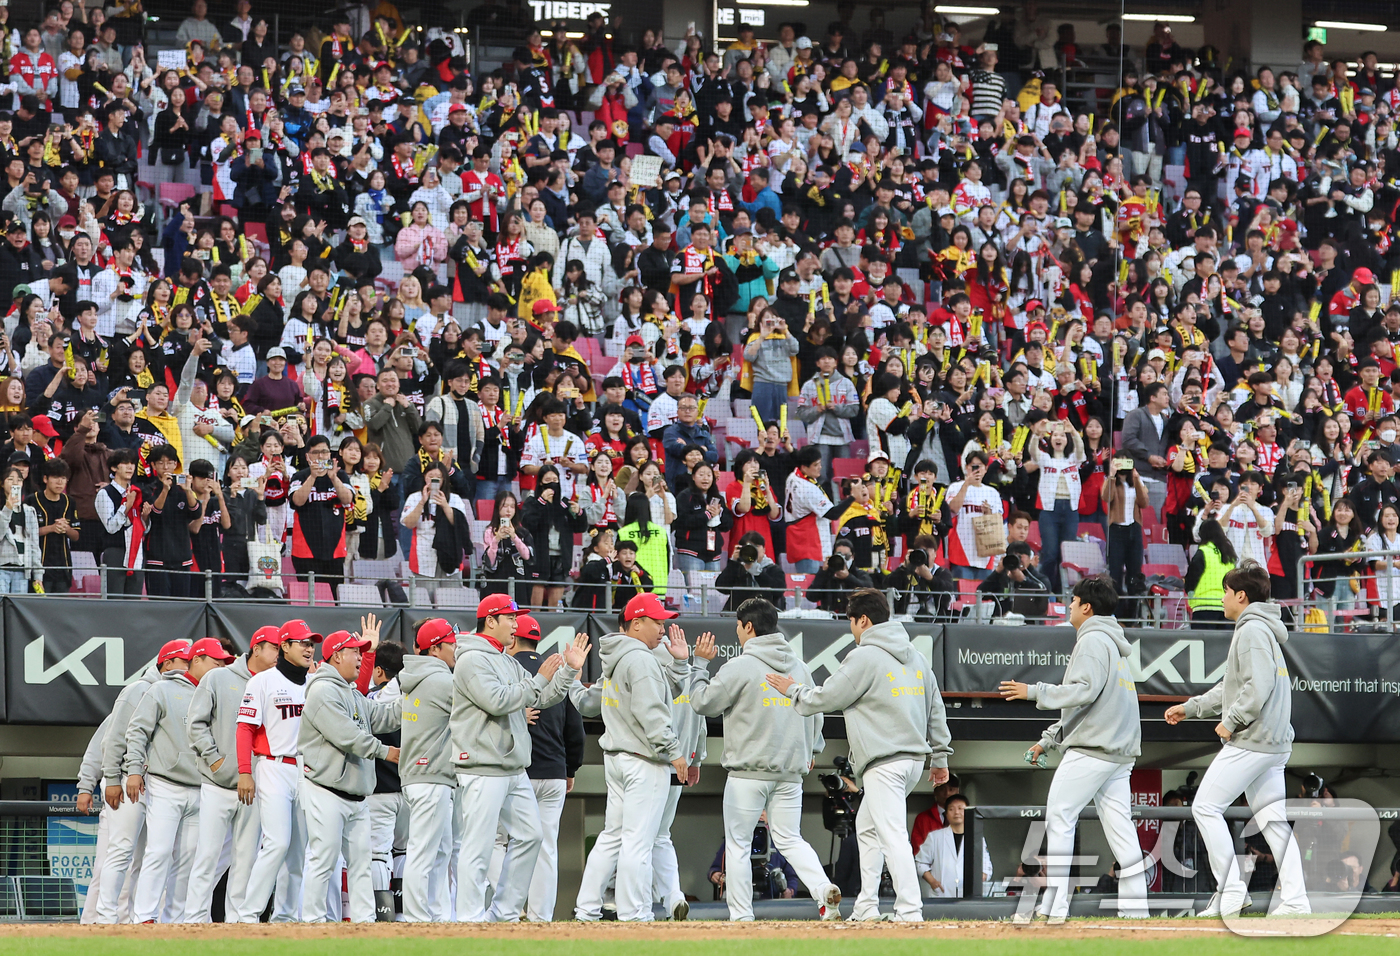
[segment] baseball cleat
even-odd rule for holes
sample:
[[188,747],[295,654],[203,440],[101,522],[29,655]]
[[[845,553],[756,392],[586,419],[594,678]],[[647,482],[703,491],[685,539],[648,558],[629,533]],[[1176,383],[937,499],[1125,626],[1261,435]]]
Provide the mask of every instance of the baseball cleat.
[[890,922],[894,920],[893,914],[889,913],[875,913],[874,915],[862,917],[852,917],[852,921],[863,922]]
[[[1204,909],[1194,915],[1198,917],[1209,918],[1222,918],[1222,893],[1216,892]],[[1237,910],[1232,908],[1230,912],[1232,916],[1249,909],[1252,905],[1252,900],[1247,893],[1241,901]]]
[[1313,915],[1309,904],[1300,904],[1298,905],[1280,905],[1269,915],[1277,917],[1308,916]]
[[824,921],[841,921],[842,917],[839,908],[839,904],[842,899],[842,895],[838,887],[834,884],[829,884],[819,906],[819,918]]
[[679,899],[671,908],[671,917],[673,921],[683,921],[688,918],[689,910],[689,903],[684,899]]

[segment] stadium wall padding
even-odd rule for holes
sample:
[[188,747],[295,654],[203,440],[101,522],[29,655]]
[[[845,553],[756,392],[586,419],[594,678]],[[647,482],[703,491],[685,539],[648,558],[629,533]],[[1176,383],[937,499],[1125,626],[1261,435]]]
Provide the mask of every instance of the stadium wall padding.
[[[243,651],[256,628],[300,617],[322,634],[339,629],[360,630],[363,616],[373,613],[381,623],[381,637],[411,646],[415,621],[441,616],[466,629],[475,625],[473,612],[409,608],[314,607],[235,602],[100,601],[52,596],[5,597],[0,635],[6,650],[0,658],[0,713],[6,723],[96,726],[109,712],[121,688],[151,664],[159,647],[170,639],[227,636]],[[1400,742],[1400,641],[1387,634],[1294,633],[1284,647],[1293,686],[1293,722],[1300,742]],[[951,697],[992,698],[1001,680],[1058,682],[1073,649],[1074,633],[1070,627],[906,624],[917,648],[928,658],[942,691]],[[1231,635],[1226,631],[1130,629],[1131,665],[1139,696],[1152,704],[1202,693],[1222,678]],[[780,626],[820,683],[833,673],[855,643],[845,622],[782,618]],[[562,609],[538,614],[543,636],[539,650],[550,654],[581,631],[594,638],[595,649],[582,677],[588,681],[598,677],[597,637],[616,629],[616,617]],[[714,634],[720,651],[712,670],[740,652],[734,618],[688,616],[677,619],[690,643],[707,630]],[[1029,703],[990,701],[976,712],[979,719],[1052,719]],[[951,718],[974,716],[961,708]]]

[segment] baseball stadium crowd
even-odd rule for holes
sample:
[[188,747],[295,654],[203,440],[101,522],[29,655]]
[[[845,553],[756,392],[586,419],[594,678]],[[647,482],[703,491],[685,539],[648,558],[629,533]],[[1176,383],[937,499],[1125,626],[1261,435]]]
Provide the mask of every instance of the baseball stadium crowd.
[[[521,21],[511,63],[471,74],[455,31],[407,27],[391,2],[349,8],[277,45],[248,0],[218,24],[196,0],[170,54],[123,38],[140,5],[93,9],[63,0],[38,23],[4,24],[11,112],[0,114],[6,240],[0,247],[6,507],[0,515],[0,581],[8,593],[75,589],[74,568],[107,567],[106,594],[181,596],[289,594],[292,582],[397,579],[442,604],[466,584],[534,606],[616,607],[647,590],[681,606],[700,581],[738,603],[757,594],[790,605],[794,580],[838,614],[853,586],[889,588],[900,613],[947,614],[960,579],[1009,607],[1059,598],[1082,574],[1105,569],[1124,594],[1147,594],[1149,573],[1185,587],[1195,619],[1218,622],[1222,574],[1247,558],[1270,568],[1276,599],[1391,605],[1400,565],[1357,557],[1300,582],[1299,557],[1400,547],[1397,416],[1400,308],[1393,252],[1400,91],[1371,54],[1335,61],[1313,40],[1296,70],[1229,70],[1212,47],[1184,50],[1160,24],[1145,49],[1081,42],[1025,5],[1005,43],[973,40],[929,10],[899,42],[872,13],[870,26],[782,24],[777,44],[758,43],[747,25],[719,49],[693,31],[673,45],[648,28],[629,46],[619,25],[593,14],[581,39]],[[1120,87],[1068,93],[1054,81],[1088,56],[1123,57]],[[468,18],[498,28],[511,18],[493,1]]]

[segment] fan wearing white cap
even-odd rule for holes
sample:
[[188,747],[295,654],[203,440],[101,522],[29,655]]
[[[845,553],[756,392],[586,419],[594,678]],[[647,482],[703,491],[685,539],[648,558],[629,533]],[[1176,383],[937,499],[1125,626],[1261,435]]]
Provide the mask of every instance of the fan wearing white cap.
[[308,837],[304,884],[305,922],[327,922],[325,902],[333,873],[342,855],[346,864],[350,922],[362,923],[375,922],[368,795],[374,792],[376,777],[374,759],[398,763],[400,748],[386,744],[374,735],[399,730],[403,718],[398,700],[380,701],[366,699],[355,684],[365,650],[378,644],[379,624],[372,613],[362,621],[362,635],[342,630],[328,634],[322,645],[323,665],[308,679],[298,741],[304,759],[303,799]]

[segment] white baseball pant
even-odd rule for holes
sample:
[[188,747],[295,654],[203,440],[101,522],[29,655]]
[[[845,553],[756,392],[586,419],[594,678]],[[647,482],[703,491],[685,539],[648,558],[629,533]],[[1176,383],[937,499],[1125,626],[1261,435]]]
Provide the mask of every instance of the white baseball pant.
[[878,891],[883,867],[888,867],[896,894],[894,917],[896,921],[919,922],[923,920],[921,894],[907,827],[907,797],[918,783],[923,771],[922,761],[911,759],[896,759],[866,769],[863,775],[864,795],[856,817],[856,829],[861,871],[861,891],[854,905],[852,920],[874,920],[878,915]]
[[147,836],[133,909],[133,922],[140,923],[158,919],[162,922],[177,922],[183,914],[189,877],[198,841],[200,787],[179,784],[148,774],[144,777],[147,800]]
[[1248,892],[1235,855],[1234,840],[1222,813],[1243,793],[1276,862],[1280,880],[1280,905],[1302,913],[1310,911],[1298,847],[1286,818],[1286,791],[1284,773],[1290,754],[1251,751],[1227,743],[1214,759],[1203,777],[1192,806],[1192,814],[1208,851],[1211,865],[1221,897],[1222,912],[1227,915],[1238,912]]
[[332,876],[340,873],[338,865],[343,855],[347,876],[350,922],[374,923],[376,915],[371,865],[369,805],[367,800],[349,801],[304,778],[302,785],[302,797],[308,838],[303,889],[305,899],[317,903],[314,911],[308,908],[305,917],[306,922],[326,922],[327,896],[331,889]]
[[1134,765],[1116,763],[1071,749],[1065,754],[1055,772],[1048,794],[1046,816],[1047,844],[1047,898],[1040,908],[1052,918],[1061,919],[1067,916],[1071,898],[1070,866],[1079,814],[1091,801],[1095,804],[1107,840],[1120,868],[1117,915],[1122,918],[1145,918],[1150,915],[1146,903],[1146,882],[1141,849],[1132,819],[1130,777]]
[[661,900],[668,915],[672,912],[677,902],[685,899],[679,877],[679,866],[671,831],[680,799],[685,787],[671,784],[667,797],[652,854],[652,883],[653,899]]
[[182,923],[210,923],[213,891],[223,871],[228,870],[225,900],[225,923],[257,921],[261,913],[245,913],[249,875],[259,850],[260,833],[257,803],[246,805],[239,801],[236,789],[228,789],[206,782],[200,788],[199,836],[193,865],[190,874]]
[[394,853],[395,846],[403,846],[401,838],[406,829],[407,819],[406,806],[401,792],[371,794],[367,798],[370,827],[370,841],[372,852],[371,868],[374,891],[389,891],[393,873]]
[[823,900],[830,882],[814,849],[801,835],[802,785],[800,781],[783,781],[740,777],[730,773],[726,782],[723,800],[725,839],[725,897],[731,921],[753,920],[751,856],[754,830],[762,813],[767,812],[767,824],[772,842],[794,869],[815,900]]
[[[509,776],[488,776],[480,774],[458,774],[461,796],[460,817],[462,834],[458,865],[456,914],[459,922],[512,922],[518,920],[524,907],[541,842],[541,826],[534,791],[524,771]],[[486,907],[489,868],[497,831],[502,824],[509,833],[510,840],[491,906]]]
[[553,920],[558,888],[558,840],[562,813],[567,792],[567,779],[538,779],[531,781],[536,796],[542,836],[541,845],[529,887],[526,919],[532,922],[549,922]]
[[[80,919],[80,924],[94,924],[97,920],[98,899],[100,895],[101,876],[109,838],[111,811],[101,799],[102,788],[100,786],[95,796],[95,806],[99,807],[97,839],[93,857],[93,867]],[[129,898],[124,904],[129,909]]]
[[[307,836],[307,824],[300,794],[302,771],[300,763],[288,764],[276,758],[256,757],[253,772],[261,833],[259,850],[248,879],[242,922],[257,922],[275,887],[278,891],[272,916],[272,922],[293,922],[301,919],[303,874]],[[288,878],[279,885],[279,875],[285,863]]]
[[[110,815],[106,856],[103,861],[96,922],[100,924],[112,924],[131,920],[131,904],[144,850],[146,799],[145,793],[134,803],[127,798],[123,789],[122,800],[117,809],[107,811]],[[119,907],[119,899],[124,895],[128,896],[127,904]]]
[[453,848],[454,787],[431,783],[403,784],[403,796],[408,807],[410,821],[403,881],[403,915],[408,922],[449,922],[454,917],[448,906],[448,879],[449,863]]
[[575,919],[595,922],[601,917],[602,895],[610,874],[616,869],[616,902],[619,921],[652,921],[652,854],[666,806],[672,768],[631,754],[607,753],[605,757],[605,776],[608,791],[604,827],[588,857],[575,910]]

